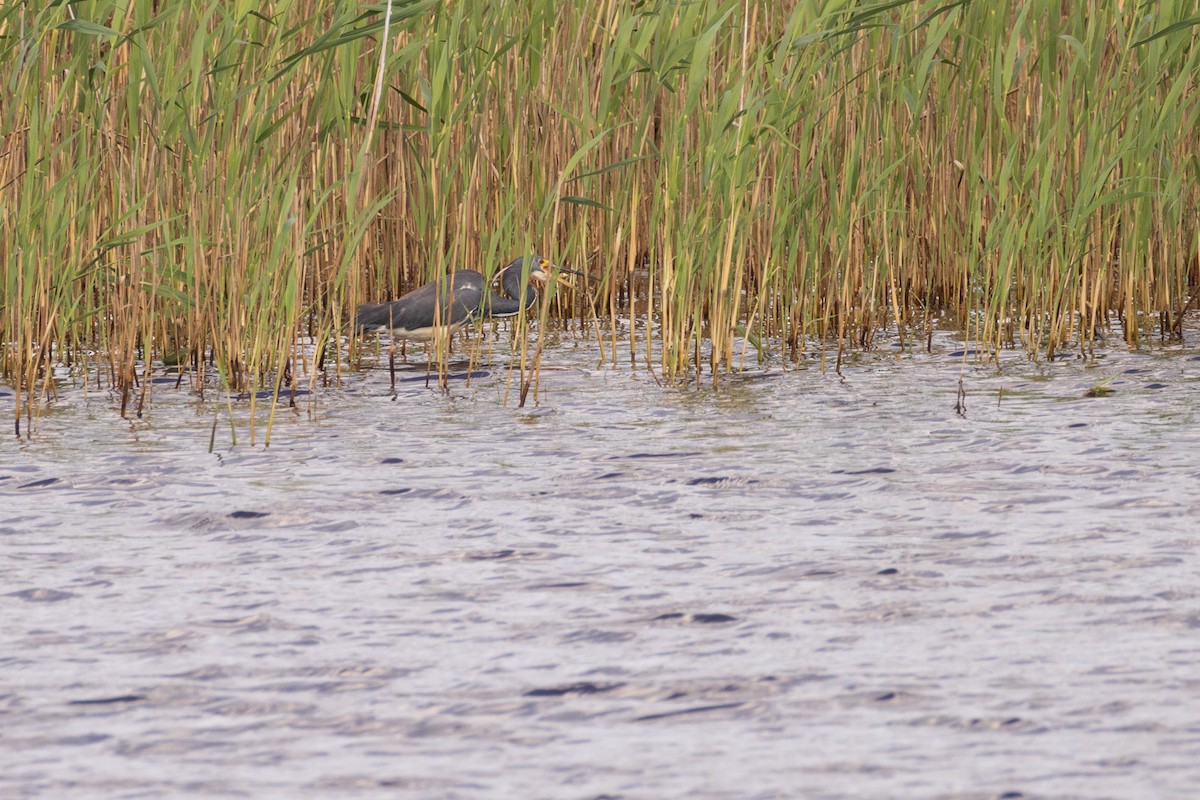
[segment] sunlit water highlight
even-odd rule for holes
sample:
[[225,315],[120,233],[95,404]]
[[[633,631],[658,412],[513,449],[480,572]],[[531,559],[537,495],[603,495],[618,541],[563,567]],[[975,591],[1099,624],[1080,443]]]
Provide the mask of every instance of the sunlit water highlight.
[[[345,390],[320,392],[313,415],[280,413],[270,448],[229,447],[227,426],[207,453],[214,408],[160,387],[143,421],[120,420],[108,396],[68,391],[28,440],[0,448],[0,605],[5,623],[0,633],[0,797],[827,798],[1183,798],[1200,796],[1200,608],[1196,587],[1200,494],[1200,351],[1186,347],[1032,364],[1010,354],[1001,367],[965,365],[947,338],[929,354],[855,356],[839,375],[814,369],[753,371],[716,391],[662,388],[643,370],[601,365],[589,345],[548,348],[536,408],[503,407],[504,369],[452,384],[448,395],[405,380],[392,402],[385,369],[352,376]],[[955,413],[960,373],[967,393],[965,417]]]

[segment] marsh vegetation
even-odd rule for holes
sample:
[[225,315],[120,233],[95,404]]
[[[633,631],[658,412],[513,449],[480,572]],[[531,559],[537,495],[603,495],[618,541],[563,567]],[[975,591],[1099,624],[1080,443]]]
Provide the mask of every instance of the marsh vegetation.
[[[601,343],[606,358],[645,361],[663,380],[714,378],[751,358],[796,360],[810,340],[839,355],[845,347],[868,347],[881,329],[918,342],[940,324],[957,327],[985,354],[1013,347],[1038,357],[1111,339],[1175,338],[1200,284],[1200,52],[1197,2],[842,2],[822,0],[761,4],[746,0],[459,3],[396,0],[370,5],[288,0],[271,4],[92,0],[66,4],[8,3],[0,11],[0,230],[2,371],[18,391],[17,418],[55,391],[53,369],[120,392],[123,404],[142,402],[154,361],[181,364],[183,382],[233,391],[285,391],[327,375],[339,375],[360,359],[361,343],[346,335],[356,304],[392,298],[454,268],[493,270],[519,253],[541,252],[592,276],[581,292],[559,291],[513,330],[522,369],[537,366],[530,334],[556,320]],[[645,319],[636,336],[618,337],[619,325]]]

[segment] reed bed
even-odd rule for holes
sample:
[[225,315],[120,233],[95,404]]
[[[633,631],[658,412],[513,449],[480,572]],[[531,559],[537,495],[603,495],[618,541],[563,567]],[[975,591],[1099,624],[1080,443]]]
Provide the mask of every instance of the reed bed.
[[[538,251],[594,276],[577,294],[563,291],[529,323],[565,316],[584,335],[598,337],[608,357],[648,365],[665,380],[712,379],[752,358],[799,359],[810,341],[829,351],[868,346],[883,329],[919,343],[937,323],[958,326],[986,353],[1014,347],[1037,357],[1119,336],[1129,343],[1178,334],[1200,286],[1200,4],[1196,0],[851,2],[808,0],[762,4],[746,0],[529,2],[394,0],[384,3],[83,1],[66,4],[6,3],[0,10],[0,330],[2,375],[18,388],[17,422],[54,393],[57,374],[117,393],[125,414],[141,408],[153,362],[178,363],[190,387],[286,393],[354,366],[360,346],[344,342],[356,303],[393,297],[454,268],[494,269],[517,253]],[[518,335],[523,399],[542,350]],[[634,336],[619,335],[630,317],[647,322]]]

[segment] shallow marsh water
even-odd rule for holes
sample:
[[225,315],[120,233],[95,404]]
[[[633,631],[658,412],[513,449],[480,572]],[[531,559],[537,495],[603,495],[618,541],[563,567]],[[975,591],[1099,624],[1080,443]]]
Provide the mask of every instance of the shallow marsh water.
[[[449,396],[407,380],[393,403],[385,371],[371,370],[315,397],[315,414],[280,414],[270,448],[229,447],[227,427],[208,454],[213,408],[160,387],[143,421],[120,420],[108,396],[67,391],[29,441],[0,444],[0,710],[0,797],[828,798],[1187,798],[1200,796],[1200,608],[1198,590],[1200,351],[1187,346],[1034,364],[1008,353],[1000,367],[965,365],[952,340],[938,339],[933,354],[866,353],[833,371],[753,371],[717,390],[661,389],[645,371],[599,366],[592,347],[568,342],[547,349],[537,407],[503,407],[504,370],[452,383]],[[965,418],[954,412],[960,373],[967,393]]]

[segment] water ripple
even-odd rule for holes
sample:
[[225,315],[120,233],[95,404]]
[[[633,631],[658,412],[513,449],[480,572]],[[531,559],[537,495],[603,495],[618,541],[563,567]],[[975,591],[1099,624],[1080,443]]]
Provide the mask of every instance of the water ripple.
[[[1161,354],[1113,351],[1094,362],[1004,360],[1000,368],[963,363],[964,342],[938,333],[933,354],[863,353],[827,375],[805,362],[748,372],[721,389],[659,388],[628,368],[597,368],[598,353],[584,345],[546,350],[540,404],[523,410],[500,405],[508,370],[498,363],[452,383],[448,396],[424,387],[424,370],[407,370],[393,403],[386,368],[350,376],[346,388],[311,395],[312,412],[279,419],[270,448],[208,448],[212,416],[163,382],[137,426],[119,422],[106,398],[63,390],[63,405],[41,421],[36,439],[6,450],[0,472],[0,608],[0,708],[6,717],[0,795],[18,797],[531,797],[853,798],[1190,797],[1200,793],[1200,737],[1190,705],[1200,612],[1195,586],[1200,359],[1192,350]],[[954,412],[960,374],[968,394],[965,418]],[[1115,393],[1084,396],[1108,377]]]

